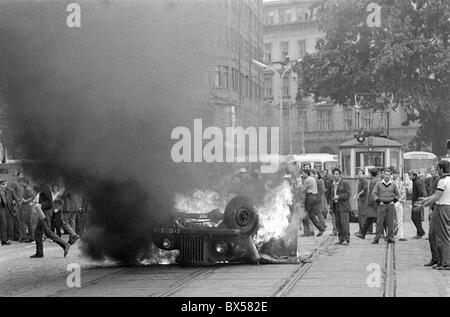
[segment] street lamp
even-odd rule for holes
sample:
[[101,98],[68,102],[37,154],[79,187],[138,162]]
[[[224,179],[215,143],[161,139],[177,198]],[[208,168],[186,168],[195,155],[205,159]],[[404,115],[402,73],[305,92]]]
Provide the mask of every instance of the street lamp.
[[[280,96],[279,105],[279,118],[280,136],[281,150],[281,154],[283,154],[284,146],[283,139],[284,135],[283,130],[283,79],[285,75],[292,67],[295,63],[289,65],[283,70],[283,65],[282,68],[283,72],[280,74],[277,70],[270,66],[258,61],[254,59],[253,58],[252,62],[260,67],[270,69],[277,77],[278,75],[279,85]],[[286,56],[286,60],[288,61],[290,57]],[[300,59],[295,62],[297,63],[299,62],[303,59]]]

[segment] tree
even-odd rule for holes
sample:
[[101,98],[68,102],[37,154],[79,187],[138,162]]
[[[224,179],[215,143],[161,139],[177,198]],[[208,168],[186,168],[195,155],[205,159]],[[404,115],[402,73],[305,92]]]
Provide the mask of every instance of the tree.
[[432,151],[439,154],[445,153],[445,139],[450,137],[450,51],[448,42],[450,31],[450,2],[446,0],[378,0],[377,4],[381,6],[381,27],[369,27],[367,23],[369,0],[323,0],[317,5],[319,28],[325,33],[325,37],[317,42],[315,53],[306,55],[302,62],[297,64],[295,70],[301,79],[297,99],[312,95],[316,98],[330,98],[336,103],[347,105],[353,104],[355,92],[385,92],[393,95],[395,107],[401,106],[407,111],[408,119],[402,124],[406,125],[417,120],[421,126],[415,140],[411,145],[417,147],[427,143],[432,143]]

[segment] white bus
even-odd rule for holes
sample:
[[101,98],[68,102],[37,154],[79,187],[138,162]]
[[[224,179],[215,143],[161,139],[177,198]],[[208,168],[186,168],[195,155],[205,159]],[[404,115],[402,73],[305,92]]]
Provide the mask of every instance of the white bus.
[[412,152],[408,152],[404,153],[404,158],[405,172],[408,172],[413,169],[419,171],[419,173],[426,176],[429,171],[431,167],[436,167],[438,162],[438,158],[435,154],[428,152],[414,151]]
[[412,170],[417,170],[421,176],[422,174],[426,178],[429,171],[431,167],[436,167],[438,163],[438,159],[436,155],[432,153],[428,152],[418,151],[408,152],[404,153],[404,161],[405,171],[404,180],[407,191],[410,193],[412,192],[412,182],[409,177],[408,172]]

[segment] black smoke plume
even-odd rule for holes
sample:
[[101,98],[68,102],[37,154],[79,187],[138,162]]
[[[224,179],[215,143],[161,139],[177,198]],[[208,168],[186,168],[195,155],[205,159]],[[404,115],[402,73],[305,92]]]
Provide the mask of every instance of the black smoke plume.
[[211,110],[203,100],[206,95],[203,89],[207,84],[205,68],[207,57],[202,56],[202,49],[210,40],[210,34],[197,10],[205,5],[204,0],[199,7],[192,1],[77,1],[81,7],[81,28],[68,28],[66,7],[71,1],[14,1],[0,1],[0,93],[2,104],[8,109],[9,125],[14,133],[12,143],[20,146],[25,156],[45,162],[30,170],[32,179],[53,180],[62,177],[64,184],[83,193],[92,208],[92,226],[85,240],[85,254],[95,259],[109,258],[122,262],[133,262],[150,248],[152,227],[168,218],[172,212],[174,193],[193,188],[202,181],[204,165],[175,164],[171,161],[170,150],[173,143],[170,137],[172,129],[177,126],[191,127],[194,118],[203,118],[206,123],[211,119]]

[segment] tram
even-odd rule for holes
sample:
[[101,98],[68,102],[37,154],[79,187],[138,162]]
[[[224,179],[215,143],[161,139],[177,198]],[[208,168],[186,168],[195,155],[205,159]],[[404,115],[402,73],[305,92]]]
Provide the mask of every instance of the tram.
[[[383,137],[370,136],[364,140],[352,139],[339,145],[339,155],[340,165],[342,169],[342,175],[343,179],[349,182],[352,192],[352,198],[357,193],[358,180],[356,177],[356,170],[359,168],[363,170],[367,178],[370,178],[369,170],[373,168],[380,170],[392,166],[399,170],[400,175],[403,176],[404,170],[404,166],[402,144],[392,139]],[[352,210],[350,220],[356,221],[358,214],[358,208],[356,199],[350,200]]]

